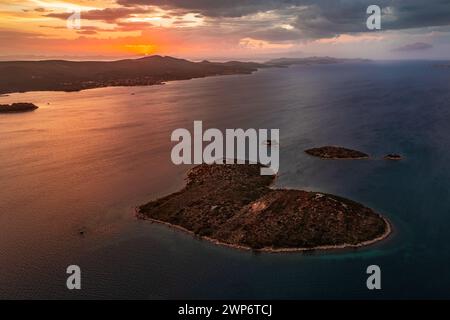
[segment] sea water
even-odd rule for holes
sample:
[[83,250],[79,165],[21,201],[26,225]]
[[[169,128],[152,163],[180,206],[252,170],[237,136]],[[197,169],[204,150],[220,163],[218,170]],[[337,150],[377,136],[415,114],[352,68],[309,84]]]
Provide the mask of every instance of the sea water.
[[[450,298],[450,278],[448,271],[450,260],[450,69],[433,67],[434,61],[411,61],[407,62],[379,62],[263,69],[251,75],[235,75],[171,82],[162,86],[102,88],[76,92],[31,92],[0,96],[0,103],[33,102],[41,108],[31,113],[0,115],[0,298],[141,298],[145,299],[184,298],[299,298],[303,299],[338,298]],[[298,188],[332,193],[358,201],[386,216],[393,223],[394,233],[388,240],[369,247],[355,250],[285,254],[256,254],[217,246],[172,229],[135,218],[134,207],[180,189],[184,184],[185,173],[193,166],[175,166],[169,157],[173,145],[169,136],[174,129],[191,127],[194,120],[201,120],[206,128],[280,128],[280,168],[275,187]],[[339,145],[369,153],[371,160],[327,161],[305,155],[304,149],[324,145]],[[82,290],[66,289],[66,267],[77,264],[81,268]],[[366,268],[374,264],[380,266],[382,290],[368,290]],[[387,153],[399,153],[405,158],[400,161],[387,161],[382,159]]]

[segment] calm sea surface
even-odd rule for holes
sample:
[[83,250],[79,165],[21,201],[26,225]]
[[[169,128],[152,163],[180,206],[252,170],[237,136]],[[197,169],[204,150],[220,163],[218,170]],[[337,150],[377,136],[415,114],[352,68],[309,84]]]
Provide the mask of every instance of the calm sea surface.
[[[0,97],[0,103],[32,102],[41,107],[33,113],[0,115],[0,298],[133,298],[152,299],[177,298],[450,298],[450,70],[432,67],[432,62],[381,63],[336,65],[261,70],[252,75],[235,75],[174,82],[162,86],[104,88],[71,93],[55,92],[29,92]],[[136,220],[133,214],[134,207],[182,188],[188,166],[174,166],[170,159],[170,133],[177,128],[192,128],[194,120],[203,120],[204,127],[229,128],[280,128],[280,175],[276,183],[278,187],[301,188],[332,193],[353,199],[373,208],[390,219],[394,223],[395,234],[385,242],[363,249],[340,252],[297,254],[255,254],[216,246],[162,226]],[[369,153],[374,159],[363,161],[325,161],[304,155],[303,149],[326,144],[342,145]],[[67,265],[78,264],[82,271],[82,291],[68,291],[65,286]],[[372,264],[380,265],[382,273],[382,291],[366,290],[366,267]],[[400,153],[406,158],[398,162],[381,160],[386,153]]]

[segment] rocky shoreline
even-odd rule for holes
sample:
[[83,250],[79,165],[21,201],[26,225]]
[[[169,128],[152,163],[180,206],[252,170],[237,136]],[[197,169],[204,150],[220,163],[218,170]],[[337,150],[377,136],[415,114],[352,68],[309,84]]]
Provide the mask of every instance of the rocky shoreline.
[[289,252],[351,248],[366,246],[385,239],[391,232],[390,224],[385,218],[366,207],[351,200],[328,194],[300,190],[270,189],[275,176],[259,176],[260,165],[252,164],[244,165],[199,165],[189,172],[186,186],[182,190],[143,205],[136,209],[137,217],[166,225],[189,233],[219,245],[245,250],[252,250],[266,252]]
[[[287,253],[304,252],[320,250],[321,251],[337,250],[357,248],[369,246],[386,239],[392,234],[392,228],[390,222],[384,216],[382,218],[386,224],[386,231],[378,237],[374,239],[355,244],[328,245],[312,247],[282,248],[276,248],[266,247],[257,249],[247,246],[237,245],[219,241],[220,240],[205,236],[201,236],[200,239],[210,242],[216,245],[246,251],[251,251],[269,253]],[[135,214],[137,218],[168,227],[188,234],[194,237],[199,236],[192,231],[178,225],[151,218],[141,213],[139,208],[135,208]]]

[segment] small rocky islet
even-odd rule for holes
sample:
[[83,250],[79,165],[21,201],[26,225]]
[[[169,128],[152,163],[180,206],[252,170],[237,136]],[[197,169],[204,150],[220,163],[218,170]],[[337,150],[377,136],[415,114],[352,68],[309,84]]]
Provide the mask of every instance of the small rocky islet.
[[336,146],[323,146],[321,147],[313,148],[305,150],[306,153],[312,156],[319,157],[325,159],[368,159],[369,155],[360,151],[350,149],[342,147]]
[[386,160],[401,160],[404,158],[401,155],[397,154],[388,154],[383,158]]
[[187,184],[182,190],[148,203],[137,208],[137,217],[165,224],[187,231],[215,243],[236,248],[270,252],[281,252],[356,247],[370,244],[383,239],[389,235],[391,229],[387,220],[371,209],[351,200],[324,193],[299,190],[271,189],[271,184],[275,181],[275,176],[260,176],[261,164],[220,165],[216,164],[209,165],[203,164],[195,167],[188,173]]
[[[371,157],[363,152],[343,147],[337,146],[321,146],[323,147],[318,147],[305,150],[305,154],[306,153],[312,156],[324,159],[333,159],[337,160],[342,159],[367,159]],[[382,158],[388,160],[401,160],[404,158],[400,155],[395,153],[389,153]]]
[[27,112],[36,110],[38,107],[32,103],[14,103],[10,104],[0,104],[0,113],[12,113]]

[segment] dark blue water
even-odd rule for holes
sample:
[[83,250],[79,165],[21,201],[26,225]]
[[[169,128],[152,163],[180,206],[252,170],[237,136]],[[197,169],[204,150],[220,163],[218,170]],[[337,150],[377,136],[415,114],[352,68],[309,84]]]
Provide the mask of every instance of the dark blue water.
[[[34,113],[0,117],[0,173],[0,298],[264,298],[271,299],[450,298],[450,171],[450,70],[432,67],[433,62],[375,62],[368,64],[346,64],[262,70],[252,75],[216,77],[170,83],[165,86],[97,89],[74,93],[38,92],[0,97],[0,102],[25,101],[34,102],[42,107]],[[136,220],[131,212],[133,207],[181,188],[187,167],[177,167],[170,163],[170,133],[177,128],[192,128],[193,120],[203,120],[204,126],[222,128],[280,128],[280,173],[276,187],[301,188],[332,193],[359,201],[383,214],[393,222],[394,234],[387,241],[359,250],[289,254],[256,254],[219,247],[165,227]],[[341,145],[369,153],[373,159],[362,161],[325,161],[304,155],[303,149],[328,144]],[[75,292],[65,289],[65,267],[75,263],[82,268],[82,290]],[[382,290],[370,292],[366,287],[366,267],[372,264],[380,265],[382,273]],[[405,157],[402,161],[386,161],[381,158],[388,153],[399,153]],[[79,235],[79,229],[86,230],[84,237]]]

